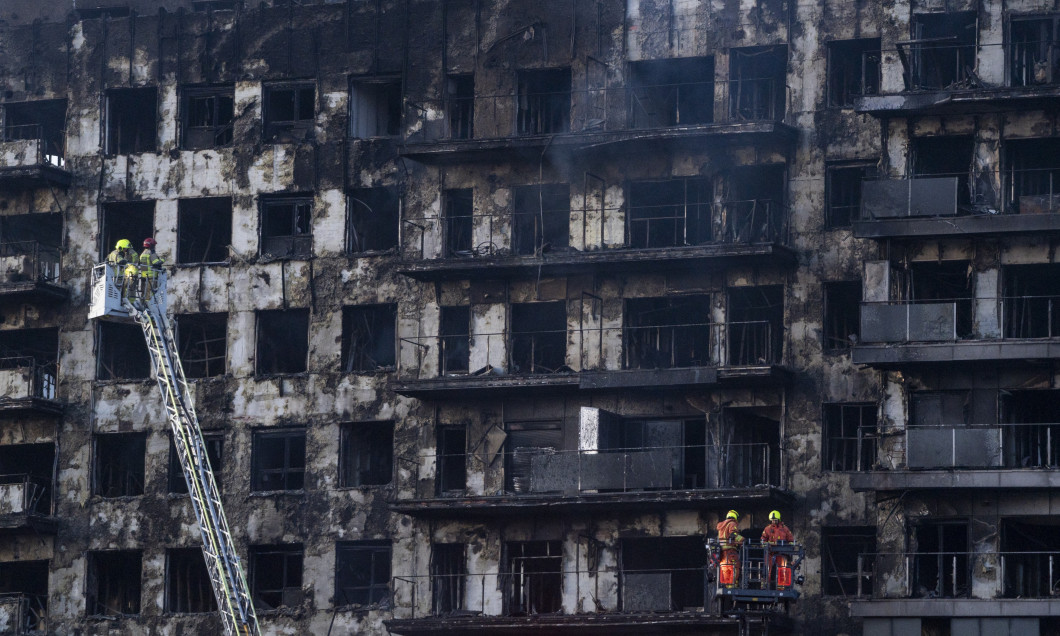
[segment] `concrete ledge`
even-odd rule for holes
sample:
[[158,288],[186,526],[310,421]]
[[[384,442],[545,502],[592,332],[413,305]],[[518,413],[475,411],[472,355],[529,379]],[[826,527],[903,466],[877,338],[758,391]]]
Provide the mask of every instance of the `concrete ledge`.
[[980,214],[969,216],[922,218],[897,218],[855,221],[852,227],[856,238],[884,238],[913,237],[918,238],[1004,234],[1037,233],[1060,232],[1060,214],[1005,214],[999,215]]
[[914,471],[910,470],[876,471],[850,474],[851,489],[859,492],[872,491],[955,489],[1043,489],[1060,488],[1060,470],[1037,469],[956,469],[954,470],[936,470]]
[[956,617],[1009,617],[1032,616],[1060,616],[1060,600],[1048,599],[882,599],[878,600],[857,600],[849,602],[851,617],[900,617],[904,616],[919,617],[923,616]]
[[895,366],[912,363],[938,363],[992,361],[1004,361],[1051,360],[1060,358],[1060,341],[1031,341],[1014,339],[1005,341],[995,340],[974,340],[938,343],[927,342],[875,344],[859,344],[852,349],[851,359],[853,363],[880,366]]

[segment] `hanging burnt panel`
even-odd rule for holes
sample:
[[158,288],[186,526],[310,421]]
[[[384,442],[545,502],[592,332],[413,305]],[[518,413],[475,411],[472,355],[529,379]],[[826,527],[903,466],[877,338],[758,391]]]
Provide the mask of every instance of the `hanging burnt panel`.
[[1060,81],[1060,16],[1010,17],[1008,47],[1009,71],[1011,86],[1030,86],[1055,84]]
[[86,592],[86,611],[88,616],[100,616],[117,617],[129,615],[138,615],[140,611],[142,564],[142,552],[137,550],[116,550],[112,551],[91,551],[87,555]]
[[25,607],[18,623],[13,621],[7,625],[13,629],[12,634],[25,634],[46,633],[48,624],[48,594],[49,562],[45,560],[37,561],[18,561],[0,562],[0,595],[7,595],[23,596]]
[[474,82],[474,75],[468,74],[466,75],[449,75],[446,81],[446,110],[449,129],[448,136],[452,139],[470,139],[474,137],[474,116],[475,111]]
[[39,140],[42,144],[40,161],[59,167],[65,166],[65,145],[67,101],[63,99],[56,99],[4,104],[3,109],[3,141],[28,140]]
[[852,108],[857,98],[879,94],[880,83],[881,42],[878,37],[829,42],[828,47],[828,94],[830,107]]
[[786,214],[785,203],[786,181],[786,167],[782,164],[763,165],[738,167],[728,172],[724,178],[723,217],[725,240],[732,243],[743,244],[779,241],[785,239]]
[[437,494],[441,496],[450,495],[464,495],[467,483],[467,431],[465,426],[442,426],[437,429]]
[[703,548],[701,538],[697,536],[683,537],[624,539],[620,543],[622,578],[621,611],[626,612],[651,611],[678,611],[704,607],[705,602],[704,571],[707,553]]
[[222,263],[228,260],[231,243],[232,225],[232,200],[228,197],[211,197],[213,198],[182,199],[178,202],[177,253],[177,262],[181,264],[210,263]]
[[556,613],[562,610],[562,546],[560,541],[525,541],[523,542],[506,542],[504,546],[506,557],[506,614],[510,616],[527,616]]
[[227,146],[231,144],[233,139],[234,105],[234,86],[224,86],[222,87],[190,87],[183,90],[182,119],[183,149],[196,150]]
[[185,314],[176,316],[178,344],[183,368],[188,378],[218,377],[226,373],[228,313],[212,313],[210,314]]
[[41,443],[39,444],[20,444],[0,445],[0,483],[26,483],[25,499],[22,501],[23,509],[27,514],[52,515],[53,487],[53,470],[55,455],[55,443]]
[[469,367],[470,345],[470,306],[441,306],[440,311],[439,329],[440,351],[440,367],[443,375],[468,373]]
[[968,522],[955,520],[951,521],[930,521],[916,525],[911,529],[916,547],[916,554],[913,565],[914,569],[911,585],[913,596],[919,598],[955,598],[967,596],[970,592],[970,561],[968,557]]
[[152,152],[156,149],[157,125],[157,89],[153,87],[147,88],[121,89],[106,91],[106,153],[110,155]]
[[874,571],[876,547],[876,528],[872,526],[841,526],[822,528],[822,594],[829,596],[859,597],[871,595],[874,591]]
[[154,236],[154,201],[131,201],[129,202],[108,202],[103,204],[101,234],[102,238],[100,262],[114,249],[118,240],[125,239],[130,241],[133,249],[139,252],[145,238]]
[[165,611],[175,613],[203,613],[216,611],[216,603],[201,547],[169,549],[166,553],[166,586]]
[[512,246],[515,253],[521,255],[537,255],[556,250],[563,250],[569,247],[570,201],[570,184],[546,184],[513,187],[513,223]]
[[975,11],[914,14],[912,22],[912,42],[898,42],[898,50],[906,70],[906,88],[910,90],[971,87],[969,80],[976,65],[977,20]]
[[386,251],[398,247],[401,199],[398,189],[385,187],[351,189],[347,194],[349,215],[347,223],[348,232],[347,247],[350,252],[356,254]]
[[633,62],[630,65],[630,111],[629,120],[632,127],[637,129],[677,126],[685,126],[712,123],[714,111],[714,58],[710,57]]
[[369,372],[394,368],[396,364],[396,305],[390,304],[343,307],[342,351],[341,362],[343,372]]
[[783,119],[785,114],[787,50],[785,46],[753,47],[731,49],[730,54],[729,92],[730,100],[730,118],[734,121],[770,121]]
[[774,364],[781,362],[783,347],[783,286],[778,286],[731,288],[728,293],[728,365],[733,366],[754,366]]
[[571,98],[571,72],[569,68],[560,69],[532,70],[519,71],[518,76],[517,101],[517,134],[522,135],[551,134],[568,132],[570,128]]
[[263,375],[306,372],[308,353],[309,310],[293,309],[291,310],[269,310],[257,312],[256,375]]
[[510,373],[556,373],[566,369],[567,318],[567,307],[565,301],[539,303],[519,303],[510,305],[510,352],[508,369]]
[[261,199],[261,237],[260,246],[261,254],[276,257],[306,257],[312,254],[312,219],[313,197],[309,195],[265,198]]
[[146,434],[136,433],[108,433],[94,436],[94,494],[105,498],[124,497],[142,495],[144,491]]
[[726,409],[723,424],[721,446],[720,487],[725,488],[747,488],[765,484],[780,486],[780,471],[781,465],[778,421],[755,414],[747,409]]
[[350,86],[350,123],[351,137],[362,139],[378,137],[390,137],[399,135],[401,131],[401,81],[399,77],[371,77],[352,79]]
[[311,83],[297,83],[266,86],[264,90],[263,129],[265,142],[282,143],[302,142],[313,137],[315,121],[315,86]]
[[1007,468],[1055,468],[1060,466],[1060,391],[1052,390],[1020,391],[1002,391],[1000,404],[1004,435],[1002,446],[1004,453],[1003,466]]
[[532,465],[534,456],[551,453],[563,448],[563,439],[562,422],[546,421],[544,422],[513,422],[506,425],[507,437],[505,443],[505,491],[520,494],[531,492],[532,480]]
[[638,249],[675,247],[708,243],[713,239],[711,211],[713,200],[713,189],[711,180],[707,178],[689,178],[657,181],[637,181],[629,183],[629,207],[627,219],[627,246]]
[[625,300],[624,351],[624,369],[664,369],[712,365],[711,344],[711,326],[708,319],[711,314],[711,298],[708,294],[667,298],[638,298]]
[[1057,213],[1060,209],[1060,140],[1052,138],[1013,140],[1004,142],[1004,200],[1006,213],[1033,214]]
[[151,377],[151,362],[140,325],[102,322],[97,327],[98,343],[97,380],[137,380]]
[[459,543],[433,543],[431,555],[432,615],[444,616],[465,610],[465,589],[467,574],[467,564],[466,545]]
[[470,257],[475,255],[475,247],[473,243],[473,189],[451,189],[444,191],[443,198],[445,207],[444,216],[445,257]]

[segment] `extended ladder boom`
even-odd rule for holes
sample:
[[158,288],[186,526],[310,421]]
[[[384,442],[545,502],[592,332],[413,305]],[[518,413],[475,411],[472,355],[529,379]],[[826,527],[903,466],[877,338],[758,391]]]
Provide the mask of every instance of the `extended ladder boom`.
[[[164,293],[152,293],[147,280],[142,280],[142,293],[126,293],[121,304],[141,326],[154,363],[158,385],[161,392],[172,431],[174,442],[200,529],[204,554],[214,593],[227,636],[257,636],[260,632],[249,589],[229,529],[192,402],[173,335],[165,316]],[[164,273],[158,280],[156,288],[164,290]]]

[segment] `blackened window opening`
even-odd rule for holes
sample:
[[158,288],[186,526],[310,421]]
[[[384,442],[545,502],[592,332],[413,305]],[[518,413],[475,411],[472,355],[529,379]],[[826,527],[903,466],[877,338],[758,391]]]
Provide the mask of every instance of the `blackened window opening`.
[[514,373],[555,373],[566,369],[567,315],[567,307],[564,301],[539,303],[519,303],[510,305],[510,357],[509,372]]
[[1004,336],[1008,338],[1049,338],[1060,337],[1060,280],[1056,279],[1060,271],[1060,265],[1050,264],[1028,264],[1026,265],[1011,265],[1003,268],[1003,280]]
[[955,303],[955,321],[954,330],[957,338],[970,338],[973,334],[973,301],[974,297],[973,278],[970,261],[951,261],[935,262],[919,261],[911,263],[907,269],[903,271],[899,284],[904,291],[903,297],[917,303],[929,303],[934,302]]
[[142,250],[142,245],[145,238],[153,237],[154,231],[154,201],[133,201],[129,202],[108,202],[103,204],[102,219],[102,238],[100,262],[114,249],[118,240],[125,239],[130,241],[133,249],[138,253]]
[[532,481],[531,473],[533,458],[542,453],[554,452],[563,448],[563,440],[562,423],[555,421],[538,421],[536,422],[509,422],[506,427],[507,436],[504,444],[505,454],[505,488],[507,492],[522,494],[531,493]]
[[347,246],[350,253],[360,253],[390,250],[398,247],[401,206],[401,197],[396,189],[383,187],[353,189],[348,192],[349,212]]
[[437,456],[438,475],[437,494],[441,495],[454,494],[463,494],[467,484],[467,432],[466,427],[450,426],[442,426],[437,429]]
[[918,524],[912,529],[916,547],[912,585],[913,596],[924,598],[955,598],[967,596],[970,592],[970,563],[968,551],[968,524],[964,521],[941,521]]
[[1033,214],[1056,213],[1060,210],[1060,140],[1052,138],[1013,140],[1004,143],[1004,177],[1003,181],[1005,209],[1007,213]]
[[474,75],[452,75],[447,78],[446,89],[446,107],[449,130],[449,137],[453,139],[470,139],[474,137]]
[[24,375],[14,385],[9,385],[6,397],[14,399],[31,398],[57,399],[59,341],[58,328],[24,329],[0,330],[0,369],[20,369]]
[[310,255],[312,250],[312,215],[313,201],[311,195],[297,197],[281,197],[262,200],[261,207],[262,213],[261,254],[276,257],[304,257]]
[[234,107],[234,87],[218,87],[216,88],[193,88],[185,90],[183,108],[183,148],[191,150],[195,150],[226,146],[232,143],[233,135]]
[[624,331],[624,367],[628,369],[678,368],[711,365],[711,298],[708,294],[667,298],[639,298],[626,300]]
[[828,471],[870,471],[876,466],[878,433],[877,424],[877,406],[871,403],[833,403],[823,405],[824,449],[822,456],[824,461],[823,468]]
[[1012,17],[1009,26],[1009,45],[1008,50],[1010,82],[1012,86],[1029,86],[1054,84],[1060,81],[1060,16],[1053,15],[1045,17],[1021,18]]
[[444,195],[445,207],[445,225],[444,229],[445,239],[445,256],[452,257],[469,257],[475,255],[475,247],[473,243],[473,189],[454,189],[445,191]]
[[[974,184],[969,180],[974,151],[974,139],[970,136],[940,136],[936,137],[918,137],[911,142],[911,154],[914,177],[956,178],[957,205],[968,206],[974,203],[983,203],[991,200],[992,187],[989,185],[991,180],[988,174],[980,175]],[[953,191],[952,186],[946,185],[946,195]]]
[[1060,466],[1060,390],[1009,390],[1002,393],[1000,405],[1001,420],[1006,425],[1002,428],[1003,467],[1008,468],[1055,468]]
[[465,589],[467,574],[466,545],[458,543],[433,543],[431,556],[432,614],[442,616],[454,613],[465,609]]
[[828,77],[829,105],[835,107],[853,107],[857,98],[879,94],[880,85],[881,53],[881,42],[879,38],[867,38],[830,42],[828,48],[828,62],[829,66]]
[[351,81],[351,136],[355,138],[366,138],[396,136],[401,133],[401,78],[370,78]]
[[106,98],[106,150],[108,155],[153,152],[156,148],[157,124],[157,88],[120,89],[108,91]]
[[343,321],[341,363],[343,372],[367,372],[391,369],[396,366],[396,304],[343,307]]
[[723,185],[722,212],[725,242],[740,244],[783,241],[785,237],[786,217],[785,207],[786,175],[785,165],[780,164],[737,167],[726,174]]
[[913,39],[911,44],[899,43],[898,50],[906,71],[906,88],[910,90],[974,87],[974,78],[973,74],[976,63],[977,19],[975,11],[914,14],[912,23]]
[[205,263],[220,263],[228,260],[232,231],[232,199],[227,197],[214,197],[195,199],[181,199],[178,204],[178,229],[177,262],[182,264]]
[[676,611],[705,607],[704,569],[706,565],[707,551],[702,548],[701,537],[667,537],[657,538],[623,539],[621,543],[622,591],[622,612],[657,611]]
[[303,579],[303,558],[304,550],[302,544],[281,544],[279,545],[262,545],[250,547],[250,580],[251,592],[255,608],[261,611],[273,611],[284,607],[293,608],[300,606],[303,599],[302,583]]
[[729,90],[731,119],[738,121],[778,120],[784,118],[786,101],[785,79],[786,75],[787,55],[786,46],[775,47],[753,47],[732,49],[730,57],[730,73]]
[[391,483],[393,472],[393,449],[394,427],[393,422],[356,422],[343,425],[341,432],[340,463],[340,485],[344,487],[353,487],[383,485]]
[[826,179],[827,194],[826,229],[832,229],[850,227],[853,221],[860,217],[862,190],[862,183],[869,174],[871,167],[864,165],[834,165],[827,168]]
[[731,288],[728,294],[728,365],[733,366],[751,366],[775,364],[781,361],[783,346],[783,287],[779,286]]
[[568,184],[548,184],[544,185],[517,186],[513,188],[514,210],[512,243],[513,251],[519,255],[539,255],[550,251],[566,249],[569,245],[570,203],[570,188]]
[[337,591],[336,604],[341,605],[379,605],[387,603],[389,599],[389,588],[391,568],[391,543],[387,540],[365,540],[363,541],[339,542],[336,546],[336,578],[335,587]]
[[0,257],[20,257],[0,272],[0,283],[37,282],[58,283],[61,279],[61,249],[63,241],[63,222],[61,213],[31,213],[0,216]]
[[562,133],[570,130],[571,93],[571,72],[569,68],[561,69],[533,70],[521,71],[518,75],[518,85],[517,134],[528,135]]
[[306,430],[289,430],[270,432],[256,432],[253,439],[252,456],[253,471],[252,478],[252,490],[260,492],[301,490],[304,486],[304,479],[306,463]]
[[455,374],[463,374],[469,372],[470,342],[470,306],[444,306],[440,308],[439,332],[440,348],[440,362],[442,375]]
[[662,248],[705,244],[713,239],[712,217],[713,191],[711,180],[706,178],[689,178],[658,181],[638,181],[629,183],[629,210],[627,220],[627,245],[632,248]]
[[298,142],[312,138],[313,134],[315,114],[315,87],[311,84],[298,84],[294,85],[269,86],[265,87],[264,126],[265,140],[280,143]]
[[96,436],[94,440],[95,459],[94,466],[94,494],[108,498],[142,495],[144,491],[145,469],[146,435],[138,433],[110,433]]
[[876,528],[871,526],[822,527],[822,567],[823,571],[822,594],[830,596],[859,597],[873,595],[876,543]]
[[739,408],[726,410],[721,437],[725,452],[722,457],[720,485],[725,488],[745,488],[765,484],[780,486],[780,452],[779,421]]
[[[608,425],[600,427],[599,450],[642,455],[653,463],[670,462],[670,488],[696,489],[705,487],[712,482],[713,477],[707,473],[708,467],[716,465],[716,453],[706,447],[706,434],[705,423],[702,419],[690,420],[642,420],[621,419]],[[654,476],[648,476],[644,483],[634,470],[621,476],[625,488],[658,487],[659,483]]]
[[167,550],[166,579],[166,590],[165,611],[175,613],[203,613],[216,611],[216,602],[201,548],[179,548]]
[[562,547],[560,541],[505,542],[507,583],[506,588],[506,613],[511,616],[532,615],[555,613],[561,611],[562,561]]
[[842,281],[824,283],[824,349],[831,351],[839,351],[849,349],[858,342],[860,322],[860,305],[862,297],[861,281]]
[[40,444],[22,444],[0,445],[0,484],[24,484],[21,504],[24,511],[29,514],[46,516],[52,513],[53,490],[54,486],[53,473],[55,454],[55,443],[42,443]]
[[14,634],[46,633],[48,623],[48,578],[49,562],[45,560],[38,561],[12,561],[0,563],[0,595],[21,595],[25,600],[24,610],[21,614],[20,621],[12,621],[7,624]]
[[228,313],[212,313],[210,314],[185,314],[176,316],[178,346],[185,375],[189,378],[202,378],[223,376],[226,372],[227,344],[227,327]]
[[309,329],[309,311],[301,309],[267,310],[257,312],[256,375],[267,375],[305,372],[307,368]]
[[1003,582],[1002,597],[1023,599],[1052,598],[1055,594],[1055,572],[1057,559],[1060,554],[1060,542],[1057,538],[1057,526],[1044,516],[1001,520],[1001,551],[1004,555]]
[[86,597],[87,615],[92,616],[109,616],[136,615],[140,613],[142,552],[133,550],[108,551],[89,552]]
[[30,140],[39,140],[42,144],[39,150],[42,154],[37,161],[59,167],[65,166],[65,143],[67,102],[64,98],[55,100],[39,100],[27,102],[10,103],[3,105],[3,141]]
[[[214,475],[218,489],[222,488],[223,481],[222,477],[223,465],[223,433],[207,433],[203,432],[203,440],[206,451],[207,459]],[[168,492],[174,494],[187,494],[188,490],[183,468],[173,439],[170,437],[167,479]]]
[[630,66],[630,125],[638,129],[706,124],[713,123],[714,107],[714,57],[694,58],[633,62]]
[[138,380],[150,377],[152,367],[149,355],[140,325],[101,322],[98,326],[99,345],[97,367],[97,380]]

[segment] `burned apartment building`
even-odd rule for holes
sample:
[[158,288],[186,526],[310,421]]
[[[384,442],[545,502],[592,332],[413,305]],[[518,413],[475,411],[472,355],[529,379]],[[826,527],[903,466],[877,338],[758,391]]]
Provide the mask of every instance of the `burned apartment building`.
[[[209,634],[220,630],[186,491],[140,329],[87,320],[90,271],[120,239],[155,237],[169,268],[168,293],[179,349],[265,634],[681,634],[1060,635],[1060,390],[1060,6],[1050,0],[270,0],[5,0],[0,18],[0,634]],[[799,602],[749,618],[710,611],[704,542],[728,509],[740,510],[742,533],[755,540],[776,508],[807,550]]]

